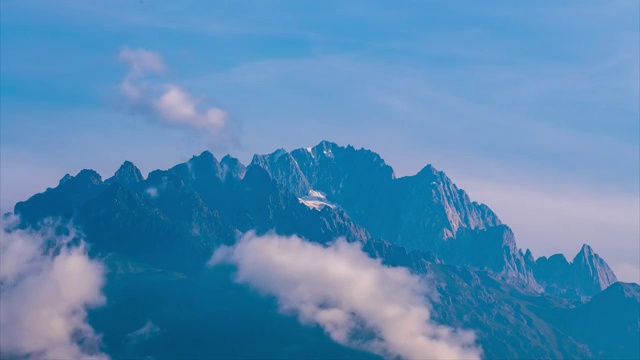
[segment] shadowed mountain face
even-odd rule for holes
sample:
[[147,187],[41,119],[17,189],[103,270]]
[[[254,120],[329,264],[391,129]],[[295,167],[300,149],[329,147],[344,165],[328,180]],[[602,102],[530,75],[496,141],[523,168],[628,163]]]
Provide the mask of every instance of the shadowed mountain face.
[[577,340],[590,345],[592,353],[596,357],[606,359],[640,359],[640,285],[633,283],[626,283],[616,282],[600,293],[596,295],[588,302],[580,306],[570,309],[554,309],[550,316],[559,329],[573,335]]
[[125,186],[134,187],[138,184],[144,180],[144,178],[138,168],[134,164],[129,161],[125,161],[121,166],[116,172],[113,177],[106,180],[105,183],[119,183]]
[[548,291],[567,296],[592,295],[598,293],[617,281],[616,276],[605,261],[593,251],[591,247],[585,244],[580,251],[574,258],[572,262],[568,262],[563,254],[557,254],[547,258],[543,256],[539,258],[534,262],[530,252],[527,253],[529,257],[528,262],[532,269],[536,278],[541,284],[545,285]]
[[[204,266],[217,246],[233,244],[239,235],[252,230],[261,235],[271,231],[283,235],[297,235],[314,242],[327,243],[339,237],[361,243],[365,252],[391,266],[402,266],[433,281],[437,293],[433,317],[444,324],[475,330],[487,358],[586,358],[614,354],[619,357],[633,356],[633,340],[626,330],[638,332],[638,309],[627,318],[606,306],[621,303],[630,308],[640,301],[636,289],[625,284],[620,286],[607,264],[586,244],[570,264],[561,254],[534,260],[530,250],[523,254],[517,247],[514,233],[485,205],[474,202],[443,173],[429,165],[414,176],[396,178],[392,168],[373,152],[323,141],[315,147],[255,156],[248,168],[227,154],[220,162],[208,151],[168,170],[155,170],[145,179],[134,165],[126,161],[114,176],[104,181],[95,171],[83,170],[74,177],[66,175],[57,186],[16,205],[15,211],[24,226],[35,226],[49,216],[72,222],[84,231],[93,253],[107,258],[110,268],[122,269],[124,264],[135,263],[142,271],[129,273],[113,270],[108,291],[120,303],[97,311],[94,319],[105,328],[106,340],[121,358],[133,355],[117,341],[133,329],[108,323],[110,318],[125,316],[139,299],[125,296],[125,288],[133,287],[161,293],[164,287],[181,292],[164,300],[150,299],[148,306],[135,306],[136,311],[162,319],[167,327],[180,323],[184,330],[172,329],[168,332],[183,339],[183,349],[207,349],[207,337],[200,334],[212,325],[203,321],[188,331],[183,319],[192,317],[179,303],[192,302],[195,295],[210,299],[211,304],[193,303],[203,319],[219,319],[227,307],[201,281],[216,281],[215,290],[224,292],[224,301],[254,304],[256,316],[263,316],[264,323],[247,324],[249,330],[266,336],[263,355],[303,357],[309,349],[331,348],[322,357],[360,357],[364,354],[323,345],[328,339],[320,332],[307,332],[313,339],[292,350],[287,332],[297,332],[295,323],[283,322],[270,303],[256,300],[248,292],[231,283],[228,276],[213,276]],[[598,322],[620,336],[610,347],[580,328],[595,324],[579,322],[577,314],[599,311],[621,320]],[[182,273],[189,281],[176,280],[174,276],[158,276],[151,285],[142,274],[159,271],[165,274]],[[271,339],[260,328],[273,325],[279,329]],[[178,313],[160,316],[168,305],[176,306]],[[148,350],[158,358],[163,352]],[[213,331],[223,337],[224,328]],[[219,356],[233,354],[220,350]],[[196,354],[186,351],[171,354]]]

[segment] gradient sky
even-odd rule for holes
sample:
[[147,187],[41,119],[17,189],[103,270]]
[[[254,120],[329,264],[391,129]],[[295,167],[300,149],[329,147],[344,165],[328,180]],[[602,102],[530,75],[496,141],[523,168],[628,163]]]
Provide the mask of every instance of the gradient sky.
[[[550,1],[520,2],[376,1],[197,1],[7,1],[1,1],[0,101],[1,137],[0,208],[10,212],[15,203],[56,184],[63,175],[91,167],[108,178],[124,160],[132,160],[144,173],[176,164],[209,147],[218,158],[229,152],[247,163],[253,154],[311,146],[324,139],[374,150],[393,166],[398,176],[414,174],[429,162],[446,173],[475,200],[489,204],[514,231],[520,248],[531,248],[536,257],[561,252],[571,259],[586,242],[606,259],[623,281],[640,281],[640,33],[638,1]],[[158,114],[132,107],[122,95],[122,82],[133,69],[118,59],[124,49],[152,51],[164,64],[164,70],[150,79],[150,84],[176,84],[200,104],[225,110],[230,137],[168,123]]]

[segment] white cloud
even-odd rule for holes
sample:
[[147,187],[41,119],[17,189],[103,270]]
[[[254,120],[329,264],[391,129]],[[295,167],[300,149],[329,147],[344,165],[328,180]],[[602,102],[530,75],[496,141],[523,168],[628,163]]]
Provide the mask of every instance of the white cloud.
[[0,352],[4,355],[17,355],[32,358],[63,359],[87,358],[104,359],[108,357],[99,351],[100,338],[86,321],[86,308],[103,304],[105,299],[101,291],[104,281],[104,269],[100,263],[89,258],[83,245],[72,245],[75,234],[71,228],[69,235],[56,237],[52,223],[39,232],[15,229],[15,221],[3,221],[0,242]]
[[188,93],[176,85],[170,84],[165,86],[165,91],[153,104],[157,112],[165,122],[170,123],[187,125],[191,127],[209,132],[214,135],[223,129],[225,125],[227,114],[223,111],[214,107],[208,109],[202,113],[197,110],[196,103],[189,93]]
[[220,108],[213,106],[202,106],[197,98],[183,88],[173,83],[152,81],[148,79],[149,75],[156,75],[164,73],[167,69],[160,55],[149,50],[124,48],[119,54],[118,59],[127,64],[129,70],[121,84],[121,90],[130,107],[135,111],[151,118],[167,124],[185,126],[204,133],[209,139],[222,140],[229,140],[233,137],[223,136],[228,127],[228,114]]
[[159,195],[158,188],[154,187],[150,187],[146,189],[146,193],[152,198],[157,198]]
[[125,77],[121,85],[121,90],[130,102],[138,102],[143,101],[143,92],[149,89],[143,77],[148,74],[157,74],[165,71],[166,67],[161,57],[156,53],[142,49],[132,49],[125,47],[119,54],[118,59],[128,65],[129,71]]
[[165,93],[157,100],[155,105],[159,112],[169,121],[185,121],[183,120],[194,118],[198,116],[195,106],[189,94],[188,94],[178,87],[174,85],[167,85]]
[[295,313],[302,323],[320,325],[334,341],[349,346],[366,350],[383,356],[416,359],[420,358],[475,359],[480,357],[481,351],[475,344],[475,337],[472,332],[454,329],[437,324],[431,320],[430,307],[427,301],[428,286],[422,279],[403,268],[384,267],[379,259],[372,259],[362,252],[358,244],[352,244],[340,239],[327,247],[305,241],[297,237],[284,237],[273,235],[257,236],[250,231],[234,247],[221,247],[213,254],[212,264],[228,263],[237,266],[237,282],[248,284],[262,292],[276,297],[283,312]]
[[143,49],[131,49],[126,47],[120,52],[118,57],[120,61],[126,62],[129,66],[132,72],[138,75],[141,75],[148,72],[155,73],[164,71],[166,67],[161,57],[157,53]]

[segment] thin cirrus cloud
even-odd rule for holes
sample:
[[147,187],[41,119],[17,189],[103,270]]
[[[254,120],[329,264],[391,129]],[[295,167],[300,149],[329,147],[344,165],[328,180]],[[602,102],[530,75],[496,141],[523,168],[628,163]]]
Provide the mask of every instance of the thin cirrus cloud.
[[118,60],[127,65],[128,71],[121,83],[120,90],[126,102],[127,107],[135,113],[141,114],[165,124],[185,127],[197,131],[209,141],[217,145],[229,145],[238,142],[230,129],[229,114],[216,106],[207,106],[185,89],[174,83],[159,80],[167,71],[167,67],[161,56],[157,53],[146,49],[133,49],[126,47],[119,52]]
[[427,298],[430,289],[425,282],[405,269],[384,266],[379,259],[372,259],[362,252],[360,246],[340,239],[328,246],[307,242],[296,236],[284,237],[273,234],[261,236],[249,231],[235,246],[218,248],[212,258],[210,264],[231,264],[237,267],[236,281],[248,284],[259,291],[277,297],[282,313],[295,313],[302,323],[320,325],[334,341],[344,345],[365,350],[386,357],[447,359],[479,359],[482,351],[475,343],[475,335],[470,331],[455,329],[435,323],[430,316],[430,308]]
[[[63,359],[105,359],[109,357],[100,351],[100,338],[88,323],[86,317],[88,308],[104,304],[105,300],[102,290],[105,281],[103,264],[89,258],[83,245],[70,245],[75,236],[72,228],[67,236],[55,235],[54,230],[55,225],[50,223],[39,231],[15,229],[15,219],[3,219],[0,240],[0,331],[0,357]],[[52,241],[55,247],[44,247]]]
[[126,335],[126,343],[130,345],[134,345],[138,343],[148,341],[154,339],[163,331],[150,320],[146,320],[148,321],[140,328]]

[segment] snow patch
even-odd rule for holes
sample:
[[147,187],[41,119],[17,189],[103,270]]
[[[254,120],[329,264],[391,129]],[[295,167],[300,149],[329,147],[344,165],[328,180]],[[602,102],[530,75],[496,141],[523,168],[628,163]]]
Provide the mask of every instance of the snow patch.
[[311,147],[308,147],[304,149],[311,155],[311,157],[315,159],[315,155],[314,155]]
[[331,208],[335,208],[335,205],[329,202],[326,197],[322,192],[314,190],[309,190],[308,195],[303,197],[299,198],[300,203],[301,203],[312,209],[320,211],[322,209],[326,206]]

